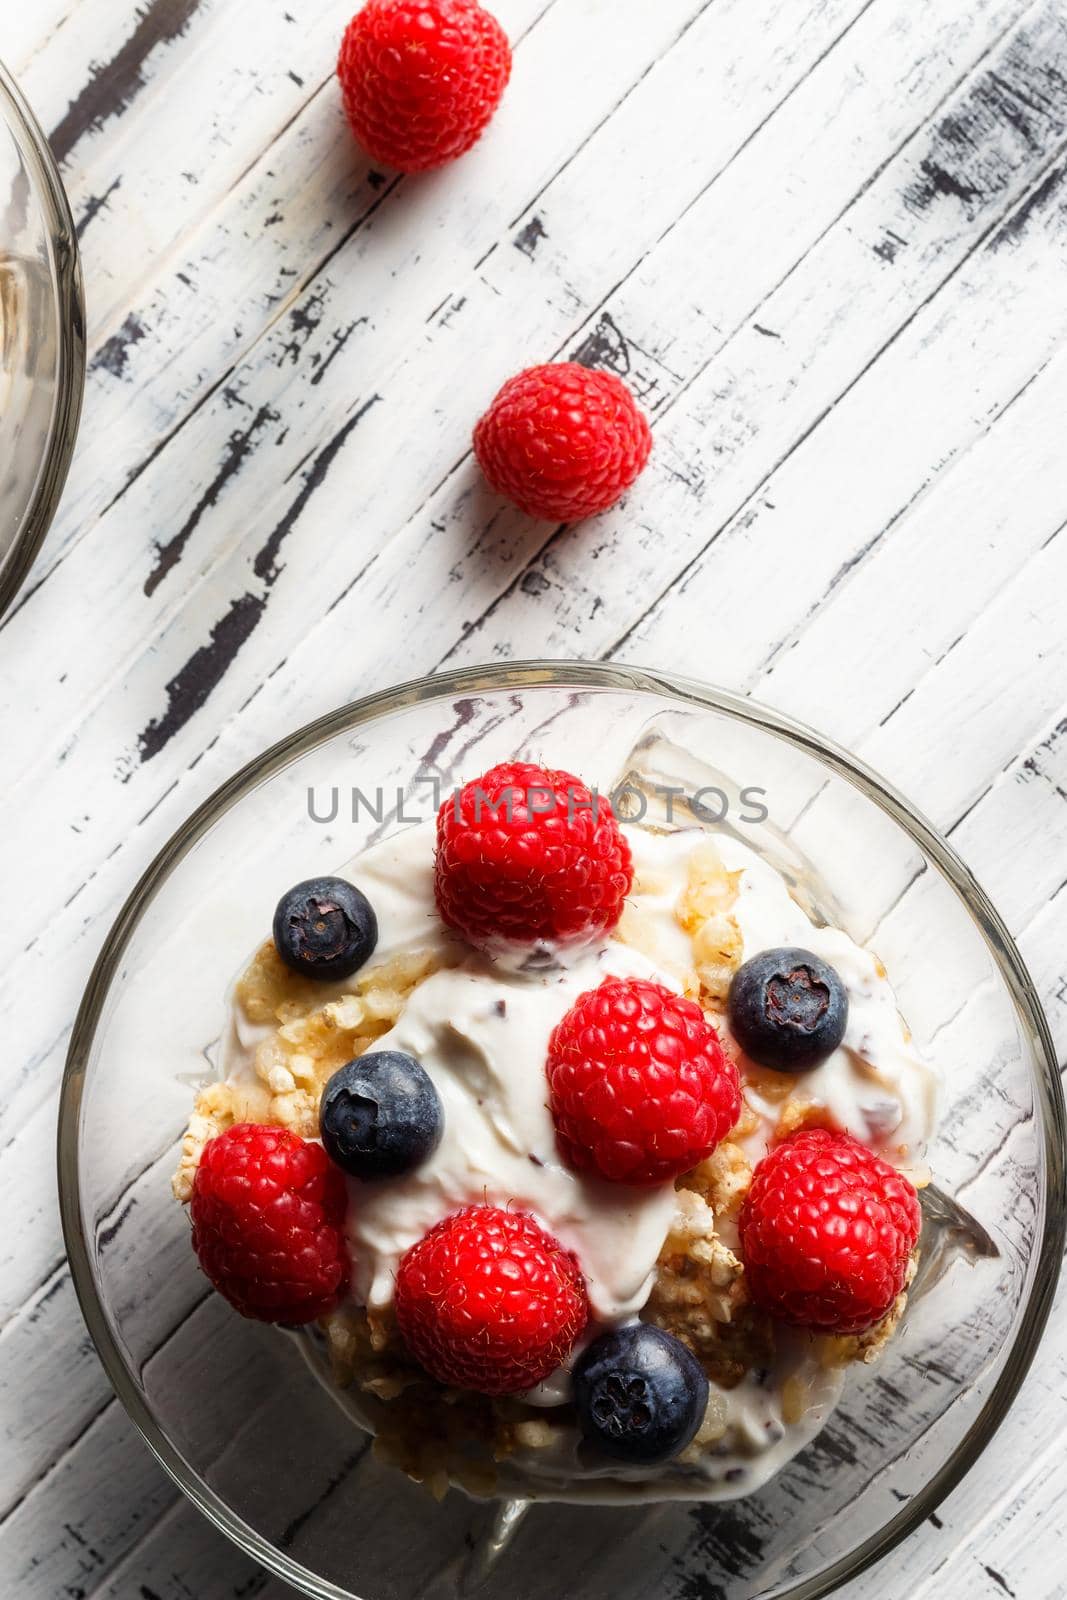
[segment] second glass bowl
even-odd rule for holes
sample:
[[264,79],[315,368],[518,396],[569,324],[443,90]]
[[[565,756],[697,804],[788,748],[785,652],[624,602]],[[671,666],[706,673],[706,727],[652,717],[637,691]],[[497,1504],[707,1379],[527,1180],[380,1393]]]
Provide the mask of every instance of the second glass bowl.
[[0,459],[0,617],[6,611],[27,573],[52,520],[68,472],[78,428],[85,371],[84,305],[76,234],[59,173],[47,141],[15,83],[0,64]]

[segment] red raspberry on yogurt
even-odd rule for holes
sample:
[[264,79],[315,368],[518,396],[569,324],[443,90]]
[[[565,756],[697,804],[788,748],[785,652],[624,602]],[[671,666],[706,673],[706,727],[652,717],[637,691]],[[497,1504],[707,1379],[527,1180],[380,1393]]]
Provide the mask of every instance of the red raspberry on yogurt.
[[906,1284],[910,1257],[919,1237],[921,1215],[917,1193],[909,1180],[852,1136],[823,1129],[810,1129],[797,1133],[769,1153],[757,1166],[740,1216],[740,1236],[749,1291],[755,1303],[782,1320],[801,1327],[839,1334],[860,1334],[886,1316]]
[[442,1220],[404,1256],[397,1275],[395,1305],[400,1331],[410,1351],[438,1382],[488,1395],[502,1395],[529,1390],[558,1368],[566,1359],[589,1318],[585,1286],[576,1260],[526,1212],[472,1205]]
[[248,1123],[233,1126],[206,1144],[197,1169],[190,1206],[193,1245],[201,1267],[215,1288],[243,1315],[261,1321],[299,1326],[332,1311],[348,1278],[349,1267],[343,1229],[347,1200],[344,1181],[319,1144],[299,1137],[284,1128]]
[[438,812],[434,886],[437,906],[445,925],[468,942],[496,956],[537,951],[549,956],[561,949],[581,948],[615,928],[633,881],[632,853],[607,801],[569,773],[517,761],[498,765],[445,801]]
[[559,1146],[571,1166],[616,1182],[645,1186],[667,1183],[707,1158],[738,1120],[741,1102],[738,1072],[698,1005],[660,984],[636,978],[610,978],[582,996],[555,1028],[549,1046],[547,1075]]

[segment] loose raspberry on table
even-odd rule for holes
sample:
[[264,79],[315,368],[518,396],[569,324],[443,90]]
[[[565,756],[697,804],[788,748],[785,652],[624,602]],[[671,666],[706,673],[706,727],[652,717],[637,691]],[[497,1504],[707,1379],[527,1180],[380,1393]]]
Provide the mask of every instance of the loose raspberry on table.
[[434,894],[445,925],[475,946],[499,953],[502,946],[554,947],[586,943],[610,931],[617,924],[633,879],[632,853],[605,797],[596,796],[573,774],[514,761],[497,766],[446,800],[438,812]]
[[403,1256],[396,1278],[395,1306],[400,1332],[410,1351],[429,1374],[443,1384],[492,1396],[521,1392],[541,1382],[564,1362],[589,1319],[585,1283],[575,1258],[526,1213],[476,1205],[462,1209],[439,1223]]
[[358,141],[373,159],[408,174],[444,165],[466,152],[481,136],[497,108],[511,73],[511,53],[505,33],[494,17],[473,0],[369,0],[347,26],[339,53],[338,72],[346,114]]
[[695,1003],[656,983],[641,979],[610,978],[581,996],[552,1032],[546,1070],[559,1147],[569,1165],[611,1181],[644,1186],[669,1182],[707,1158],[738,1120],[741,1102],[738,1070],[724,1052],[716,1032]]
[[530,516],[561,522],[575,522],[609,509],[635,481],[648,461],[652,446],[650,426],[628,387],[615,375],[570,362],[534,366],[507,381],[475,428],[473,449],[489,484]]
[[202,1269],[213,1285],[242,1315],[266,1322],[299,1325],[323,1316],[334,1307],[347,1280],[349,1267],[343,1230],[347,1191],[342,1175],[331,1165],[322,1147],[279,1127],[239,1123],[208,1142],[201,1156],[190,1202],[193,1246]]
[[801,1130],[770,1153],[757,1165],[740,1217],[740,1238],[746,1279],[752,1299],[766,1311],[796,1326],[839,1334],[858,1334],[886,1317],[906,1283],[910,1257],[919,1236],[921,1215],[917,1193],[908,1180],[851,1135],[820,1129]]

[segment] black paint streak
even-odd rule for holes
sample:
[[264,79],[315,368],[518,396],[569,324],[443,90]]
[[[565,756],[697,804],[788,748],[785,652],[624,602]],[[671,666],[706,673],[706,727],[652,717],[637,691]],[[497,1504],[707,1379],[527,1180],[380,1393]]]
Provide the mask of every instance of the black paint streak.
[[266,605],[266,597],[247,593],[232,601],[228,611],[211,630],[209,643],[196,651],[166,687],[167,709],[161,717],[150,721],[137,740],[141,763],[153,759],[204,704],[262,618]]
[[610,314],[603,313],[595,327],[575,350],[572,359],[585,367],[606,369],[624,377],[629,375],[631,368],[629,346]]
[[279,549],[303,513],[311,497],[324,481],[336,457],[355,428],[381,397],[375,393],[358,409],[317,455],[291,505],[258,552],[253,563],[253,571],[270,588],[281,573],[275,562]]
[[548,237],[541,218],[535,214],[530,220],[520,231],[513,241],[515,248],[525,254],[528,258],[533,259],[541,239]]
[[258,411],[245,431],[236,431],[230,435],[222,465],[214,478],[203,493],[179,531],[169,541],[156,545],[157,559],[144,585],[144,594],[150,597],[181,558],[188,541],[206,512],[215,506],[225,486],[239,471],[253,451],[257,434],[267,425],[278,420],[278,413],[265,406]]
[[1067,719],[1062,719],[1052,731],[1039,745],[1039,750],[1051,753],[1067,732]]
[[326,291],[324,289],[308,296],[304,304],[294,307],[289,314],[292,337],[282,345],[278,360],[279,366],[288,358],[294,365],[298,363],[302,352],[321,322]]
[[[268,1578],[266,1573],[261,1572],[253,1575],[250,1579],[234,1588],[233,1595],[233,1600],[252,1600],[253,1597],[262,1593],[266,1586]],[[193,1600],[191,1594],[189,1600]]]
[[336,330],[333,335],[333,347],[325,358],[320,361],[310,381],[311,386],[318,386],[328,368],[344,348],[348,340],[357,327],[364,324],[368,321],[367,317],[361,317],[350,323],[345,330]]
[[[698,1571],[707,1567],[716,1568],[734,1577],[740,1577],[758,1567],[763,1557],[764,1544],[746,1511],[727,1502],[695,1506],[690,1516],[698,1531],[694,1552],[700,1559],[699,1569],[687,1563],[686,1581],[692,1584]],[[705,1600],[706,1591],[691,1590],[701,1600]]]
[[[478,726],[470,739],[454,751],[447,769],[440,762],[452,740],[473,722],[480,702],[477,698],[461,697],[453,702],[452,708],[457,718],[449,728],[435,737],[430,747],[420,759],[416,777],[406,785],[404,799],[408,798],[413,794],[416,784],[425,782],[428,777],[433,777],[443,784],[459,769],[467,753],[506,719],[506,713],[489,719]],[[397,807],[392,808],[370,835],[367,842],[373,844],[385,836],[392,822],[402,815],[404,803],[402,799]],[[518,708],[512,696],[513,710]]]
[[990,242],[990,248],[996,250],[1009,243],[1015,243],[1022,235],[1032,217],[1043,210],[1059,188],[1067,171],[1067,166],[1062,164],[1048,173],[1044,179],[1023,201],[997,232]]
[[75,230],[78,238],[82,238],[88,226],[93,220],[106,206],[112,194],[121,186],[122,180],[121,175],[113,180],[102,195],[89,197],[80,218],[77,222]]
[[1039,108],[1024,94],[1017,91],[1014,86],[992,71],[989,76],[991,93],[996,95],[1000,115],[1015,128],[1031,150],[1040,153],[1042,147],[1041,142],[1034,134],[1030,121],[1021,108],[1043,115]]
[[753,323],[753,330],[765,337],[781,340],[782,336],[775,331],[767,328],[757,323]]
[[818,1471],[833,1471],[843,1466],[856,1466],[859,1461],[858,1449],[847,1433],[851,1420],[845,1412],[839,1410],[832,1418],[827,1427],[809,1444],[802,1458],[815,1464]]
[[467,303],[467,296],[460,296],[449,306],[447,311],[440,317],[439,326],[444,327],[449,326],[452,320],[464,307]]
[[[103,507],[99,519],[106,518],[115,505],[156,461],[174,440],[205,407],[221,387],[232,378],[236,366],[230,365],[216,381],[208,385],[190,407],[135,466],[128,470],[125,480]],[[303,277],[301,286],[304,291],[329,265],[361,228],[367,223],[403,181],[399,175],[390,180],[380,174],[370,174],[371,188],[382,189],[365,211],[355,218],[325,254]],[[42,577],[25,585],[20,596],[0,620],[0,631],[7,627],[59,568],[76,545],[75,540],[45,572]],[[281,276],[302,277],[295,267],[280,267]],[[191,282],[183,272],[176,276],[188,286]],[[337,598],[343,600],[347,589]]]
[[298,1534],[316,1512],[322,1508],[363,1458],[370,1446],[369,1440],[346,1459],[340,1468],[329,1480],[324,1490],[313,1505],[293,1518],[284,1529],[278,1539],[278,1546],[284,1550],[290,1550]]
[[944,1525],[942,1519],[935,1513],[931,1513],[927,1520],[936,1530],[941,1531]]
[[[903,1408],[908,1404],[908,1396],[883,1375],[878,1375],[875,1380],[877,1387],[897,1406]],[[904,1500],[910,1497],[904,1494]]]
[[135,1195],[131,1195],[123,1208],[108,1226],[100,1230],[97,1236],[97,1249],[108,1247],[112,1243],[137,1205],[139,1198]]
[[932,159],[926,158],[919,164],[923,177],[909,185],[904,196],[905,202],[912,210],[921,211],[927,209],[938,196],[952,196],[964,203],[968,203],[978,197],[978,191]]
[[985,1565],[984,1570],[1003,1591],[1014,1599],[1015,1593],[1009,1586],[1007,1582],[1003,1576],[989,1565]]
[[[552,546],[566,530],[568,524],[559,524],[545,542],[531,554],[526,572],[517,576],[508,585],[502,593],[496,596],[477,618],[465,624],[460,637],[434,666],[433,671],[440,670],[471,638],[481,631],[502,606],[510,601],[529,572],[536,570],[534,563],[540,562],[542,566],[551,568],[553,564]],[[503,655],[503,651],[498,648],[497,653]]]
[[101,127],[105,121],[125,110],[145,84],[142,68],[152,51],[185,33],[201,0],[150,0],[139,13],[136,28],[109,63],[91,68],[89,82],[72,103],[49,138],[58,162],[64,162],[77,143],[89,130]]
[[31,1326],[38,1321],[44,1309],[52,1299],[64,1289],[67,1280],[65,1275],[60,1275],[41,1296],[26,1319]]
[[979,204],[1004,191],[1023,165],[1045,150],[1067,130],[1064,112],[1067,84],[1058,66],[1060,47],[1054,32],[1062,22],[1047,18],[1017,36],[996,67],[977,78],[959,104],[934,128],[927,158],[920,163],[920,174],[904,192],[905,205],[920,213],[941,197],[958,200],[972,219]]
[[131,348],[142,341],[147,335],[148,330],[132,311],[124,321],[120,329],[100,347],[90,364],[90,371],[102,369],[121,380],[125,375]]
[[233,601],[225,615],[212,628],[208,644],[200,647],[166,686],[167,706],[162,716],[149,722],[137,740],[141,764],[153,759],[207,701],[264,615],[270,590],[283,569],[276,565],[278,550],[302,514],[315,491],[321,486],[332,464],[351,432],[380,398],[376,393],[352,416],[317,455],[293,503],[262,546],[253,562],[254,573],[264,582],[264,594],[245,593]]
[[901,249],[906,248],[907,241],[891,230],[887,228],[884,238],[873,247],[874,254],[887,263],[892,264]]
[[442,777],[446,776],[440,766],[440,759],[454,736],[470,725],[474,718],[478,702],[474,699],[462,697],[454,701],[453,708],[456,714],[456,719],[449,727],[435,736],[430,746],[422,755],[418,769],[420,776],[427,773],[436,773]]
[[691,1572],[684,1576],[676,1592],[678,1600],[726,1600],[726,1593],[722,1586],[714,1582],[705,1572]]
[[[988,72],[969,88],[951,118],[944,119],[928,138],[927,157],[903,192],[904,203],[916,208],[931,205],[939,193],[972,192],[976,200],[964,202],[970,222],[991,211],[998,196],[1010,197],[1012,189],[1034,171],[1034,155],[1013,122],[1002,114],[1003,93],[995,93]],[[1061,20],[1050,7],[1043,7],[1032,31],[1019,34],[998,65],[998,76],[1014,83],[1021,79],[1028,102],[1044,120],[1043,143],[1051,151],[1057,149],[1067,130],[1067,79],[1056,64],[1062,60]],[[601,651],[602,660],[619,652],[672,592],[685,588],[705,561],[713,544],[726,532],[742,528],[755,513],[748,508],[783,466],[821,425],[832,406],[812,419],[756,486],[743,504],[724,520],[682,570],[676,573],[666,588]],[[831,404],[840,404],[909,327],[929,302],[927,298],[911,312]],[[1002,224],[999,236],[991,229],[980,245],[992,249],[1007,235]],[[1063,176],[1063,161],[1054,181],[1041,185],[1047,193]],[[973,258],[977,244],[966,251],[955,269]],[[1016,211],[1019,229],[1026,222]]]

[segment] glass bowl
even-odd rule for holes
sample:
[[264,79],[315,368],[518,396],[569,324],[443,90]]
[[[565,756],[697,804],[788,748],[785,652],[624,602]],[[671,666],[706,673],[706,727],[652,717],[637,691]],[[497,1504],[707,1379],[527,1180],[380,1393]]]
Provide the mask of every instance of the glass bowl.
[[[491,1600],[651,1600],[763,1600],[823,1596],[890,1548],[930,1514],[986,1446],[1026,1373],[1050,1306],[1064,1241],[1064,1111],[1052,1044],[1031,982],[1004,926],[963,864],[898,795],[841,751],[773,712],[697,684],[615,666],[543,663],[447,673],[353,703],[285,740],[234,777],[180,829],[135,889],[104,946],[77,1017],[62,1091],[58,1167],[65,1235],[82,1309],[112,1383],[156,1455],[189,1497],[242,1547],[307,1595],[341,1600],[441,1600],[473,1593]],[[782,868],[807,906],[878,948],[919,1045],[945,1080],[939,1127],[928,1155],[936,1183],[924,1196],[924,1257],[906,1319],[877,1367],[850,1372],[843,1402],[821,1435],[758,1494],[725,1504],[564,1505],[478,1502],[451,1491],[441,1503],[374,1459],[366,1439],[314,1372],[302,1337],[242,1321],[204,1284],[168,1184],[196,1086],[210,1077],[227,984],[266,933],[278,894],[293,881],[330,871],[363,845],[431,813],[435,792],[518,753],[574,771],[607,791],[627,779],[623,807],[662,806],[664,788],[682,789]]]
[[85,322],[82,284],[76,233],[60,177],[47,140],[15,83],[0,64],[0,457],[5,465],[0,483],[0,617],[6,610],[22,582],[51,523],[68,471],[77,434],[85,372]]

